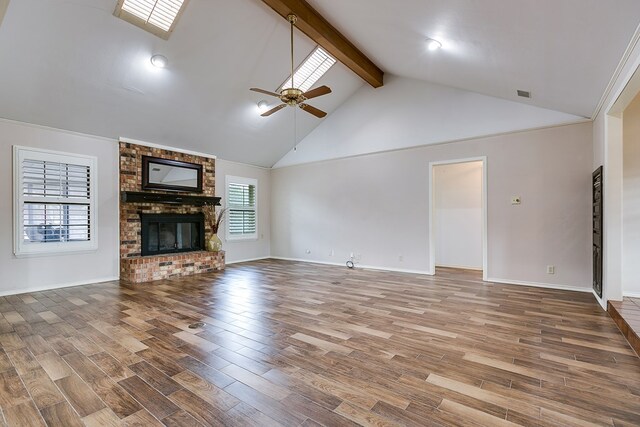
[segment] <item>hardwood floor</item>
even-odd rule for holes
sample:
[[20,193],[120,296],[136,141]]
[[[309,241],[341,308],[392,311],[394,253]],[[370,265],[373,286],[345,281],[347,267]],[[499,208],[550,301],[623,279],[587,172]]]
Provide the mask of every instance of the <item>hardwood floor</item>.
[[[6,426],[151,426],[246,425],[250,426],[449,425],[533,425],[537,426],[640,425],[640,362],[614,324],[590,294],[498,284],[483,284],[478,274],[446,269],[434,277],[269,260],[230,266],[224,272],[139,285],[109,283],[48,291],[0,298],[0,405]],[[189,329],[190,323],[205,322],[205,327]]]

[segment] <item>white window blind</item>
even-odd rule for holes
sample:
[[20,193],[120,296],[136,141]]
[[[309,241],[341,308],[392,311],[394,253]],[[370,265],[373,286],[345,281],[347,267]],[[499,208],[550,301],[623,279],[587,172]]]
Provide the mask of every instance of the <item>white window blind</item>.
[[14,147],[14,178],[16,190],[15,213],[15,255],[91,250],[96,248],[95,225],[96,218],[94,204],[96,186],[94,182],[96,159],[91,157],[77,156],[19,147]]
[[250,238],[256,238],[257,234],[257,181],[245,178],[233,177],[227,177],[227,199],[226,203],[228,208],[227,217],[227,238],[231,240],[235,239]]
[[293,85],[291,75],[281,86],[279,90],[287,88],[295,87],[305,92],[309,90],[337,61],[320,47],[316,47],[312,53],[307,57],[294,73],[293,78]]
[[183,4],[183,0],[125,0],[122,6],[122,9],[165,31],[169,31]]
[[160,37],[167,39],[174,28],[179,17],[187,3],[187,0],[119,0],[115,11],[115,15]]

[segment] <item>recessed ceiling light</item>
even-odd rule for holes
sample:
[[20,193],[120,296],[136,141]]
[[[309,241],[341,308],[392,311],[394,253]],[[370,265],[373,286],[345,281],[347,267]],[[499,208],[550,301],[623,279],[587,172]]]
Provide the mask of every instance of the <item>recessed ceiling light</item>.
[[152,65],[158,68],[166,68],[168,64],[168,60],[165,56],[158,54],[152,56],[150,60]]
[[264,113],[265,112],[269,109],[269,105],[267,101],[266,100],[262,100],[257,103],[258,110],[260,113]]
[[442,47],[442,43],[439,41],[434,39],[428,38],[426,40],[427,49],[431,51],[434,51],[439,49]]

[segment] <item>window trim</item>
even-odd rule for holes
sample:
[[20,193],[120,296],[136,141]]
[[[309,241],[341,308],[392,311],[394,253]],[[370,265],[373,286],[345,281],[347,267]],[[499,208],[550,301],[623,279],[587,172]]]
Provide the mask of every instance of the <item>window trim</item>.
[[258,196],[259,198],[258,180],[253,178],[239,177],[238,176],[226,175],[225,178],[225,205],[228,210],[230,210],[229,203],[229,188],[230,184],[239,184],[254,185],[255,189],[255,208],[254,208],[256,219],[256,225],[255,232],[249,235],[236,236],[232,236],[230,232],[230,224],[229,217],[230,213],[228,211],[227,213],[225,229],[226,241],[253,241],[258,240],[259,217]]
[[[98,248],[97,226],[98,222],[98,188],[97,184],[98,170],[98,157],[51,150],[14,145],[13,150],[13,225],[14,253],[15,257],[48,256],[95,252]],[[22,212],[24,201],[24,197],[22,189],[22,175],[21,162],[26,158],[48,160],[86,165],[90,167],[90,193],[89,206],[91,218],[89,231],[91,236],[89,241],[71,242],[51,242],[41,245],[25,243],[23,238],[24,232],[24,226],[22,218]]]

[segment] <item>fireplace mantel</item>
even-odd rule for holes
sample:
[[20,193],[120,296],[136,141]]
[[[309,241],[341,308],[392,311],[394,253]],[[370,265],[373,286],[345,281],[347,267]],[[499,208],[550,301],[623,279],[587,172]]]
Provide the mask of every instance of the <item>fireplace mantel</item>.
[[154,203],[176,205],[202,206],[209,205],[220,206],[221,197],[199,196],[176,194],[169,194],[145,192],[123,191],[121,193],[121,201],[124,203]]

